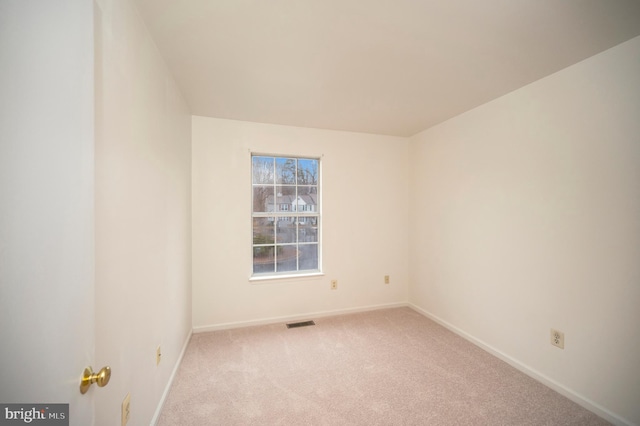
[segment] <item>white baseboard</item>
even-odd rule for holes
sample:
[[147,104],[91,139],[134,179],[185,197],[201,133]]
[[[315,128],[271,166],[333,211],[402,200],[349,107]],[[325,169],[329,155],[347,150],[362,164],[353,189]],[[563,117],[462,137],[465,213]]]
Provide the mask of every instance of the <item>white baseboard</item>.
[[151,422],[150,425],[155,426],[159,418],[164,404],[172,385],[182,361],[186,351],[189,342],[193,333],[193,330],[188,334],[184,343],[180,354],[175,364],[172,372],[166,385]]
[[193,333],[199,333],[253,326],[303,320],[308,320],[316,318],[339,315],[382,309],[409,306],[406,302],[395,303],[376,305],[371,305],[362,307],[341,309],[326,311],[321,311],[303,314],[287,316],[273,317],[255,320],[232,322],[203,326],[193,327]]
[[543,374],[500,351],[451,324],[427,311],[409,302],[407,306],[419,313],[443,326],[453,332],[500,359],[532,378],[538,381],[583,407],[617,426],[635,426],[634,424],[570,389]]

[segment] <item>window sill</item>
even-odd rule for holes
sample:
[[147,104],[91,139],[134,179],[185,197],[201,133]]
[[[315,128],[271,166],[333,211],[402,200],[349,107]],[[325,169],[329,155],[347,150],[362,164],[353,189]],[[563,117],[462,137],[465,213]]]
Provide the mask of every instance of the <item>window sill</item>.
[[326,275],[320,271],[312,271],[314,272],[291,274],[265,275],[252,276],[249,278],[249,282],[255,283],[271,281],[278,280],[303,279],[318,277]]

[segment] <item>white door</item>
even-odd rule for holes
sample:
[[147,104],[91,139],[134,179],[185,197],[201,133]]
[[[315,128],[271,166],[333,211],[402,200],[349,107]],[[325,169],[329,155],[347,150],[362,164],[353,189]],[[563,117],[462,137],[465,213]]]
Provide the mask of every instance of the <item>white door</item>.
[[101,391],[94,386],[83,396],[78,389],[83,368],[92,365],[94,357],[94,212],[93,177],[94,173],[93,86],[93,0],[0,0],[0,403],[70,403],[70,425],[94,425],[93,401]]

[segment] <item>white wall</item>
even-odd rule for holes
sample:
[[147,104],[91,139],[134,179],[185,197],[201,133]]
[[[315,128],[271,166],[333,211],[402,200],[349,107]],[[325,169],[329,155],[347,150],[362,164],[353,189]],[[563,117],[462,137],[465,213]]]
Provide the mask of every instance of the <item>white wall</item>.
[[[195,330],[267,321],[274,318],[304,316],[322,312],[334,312],[407,302],[408,240],[407,212],[408,192],[408,140],[401,138],[271,125],[198,117],[193,117],[192,162],[193,180],[193,316]],[[251,187],[250,150],[265,153],[314,156],[322,155],[323,249],[324,277],[286,279],[257,283],[248,281],[251,271]],[[338,290],[330,290],[330,279],[339,280]],[[391,285],[384,285],[384,274],[391,275]]]
[[[191,329],[190,252],[190,161],[191,116],[187,107],[137,12],[128,0],[100,0],[96,6],[96,312],[97,324],[96,365],[111,365],[113,373],[111,383],[96,395],[96,425],[120,425],[120,405],[127,393],[131,394],[131,425],[150,424]],[[157,368],[154,355],[159,344],[163,350],[162,362]]]
[[[410,301],[422,310],[536,373],[577,395],[612,421],[640,423],[640,59],[640,37],[625,43],[421,133],[411,138]],[[553,327],[565,332],[565,350],[549,345],[549,329]]]
[[93,247],[93,13],[91,0],[65,0],[46,2],[0,0],[0,403],[70,403],[71,425],[91,425],[93,420],[93,404],[90,396],[82,396],[78,389],[81,371],[93,361],[93,292],[94,270]]

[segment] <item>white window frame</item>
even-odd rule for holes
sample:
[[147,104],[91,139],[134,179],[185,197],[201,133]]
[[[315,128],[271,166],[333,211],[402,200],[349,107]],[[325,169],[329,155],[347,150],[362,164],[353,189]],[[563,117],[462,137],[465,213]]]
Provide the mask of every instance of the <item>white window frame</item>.
[[[325,275],[322,271],[322,231],[323,227],[322,218],[322,155],[300,155],[276,154],[250,151],[250,174],[251,218],[249,222],[251,227],[250,264],[250,281],[259,281],[279,279],[309,277]],[[253,219],[259,217],[274,218],[275,224],[279,218],[286,218],[295,217],[296,227],[299,220],[307,221],[311,218],[317,218],[318,227],[317,236],[317,243],[302,243],[298,242],[278,245],[294,245],[298,246],[306,244],[317,244],[318,265],[317,269],[309,270],[299,270],[299,264],[297,264],[297,270],[293,271],[254,273],[253,268],[254,236],[253,238]],[[294,202],[289,210],[285,211],[278,211],[277,192],[274,191],[275,198],[274,205],[276,211],[270,212],[254,212],[254,198],[253,193],[254,186],[260,186],[262,185],[253,183],[253,157],[273,157],[274,161],[279,158],[288,159],[306,159],[318,161],[318,170],[316,204],[316,209],[307,211],[297,211],[298,192],[297,191],[298,186],[304,187],[306,185],[299,185],[296,178],[296,194]],[[278,187],[278,183],[274,181],[274,187]],[[275,260],[277,266],[277,251]]]

